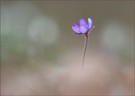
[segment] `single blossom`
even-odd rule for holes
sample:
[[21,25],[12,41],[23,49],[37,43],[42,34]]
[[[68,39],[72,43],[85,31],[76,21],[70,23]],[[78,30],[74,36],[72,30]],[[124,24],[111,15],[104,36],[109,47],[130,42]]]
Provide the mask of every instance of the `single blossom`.
[[85,34],[89,32],[89,31],[92,27],[92,19],[90,18],[88,18],[88,23],[86,23],[86,22],[82,17],[79,21],[79,24],[74,24],[76,23],[72,24],[72,28],[75,33],[78,34]]
[[83,34],[85,37],[85,42],[83,55],[82,64],[82,70],[84,66],[84,61],[87,47],[88,41],[88,32],[92,30],[92,29],[96,27],[94,26],[92,26],[92,19],[90,18],[88,18],[88,23],[86,23],[86,22],[82,17],[79,21],[79,24],[75,24],[75,22],[72,26],[72,28],[75,33],[81,35],[79,34]]

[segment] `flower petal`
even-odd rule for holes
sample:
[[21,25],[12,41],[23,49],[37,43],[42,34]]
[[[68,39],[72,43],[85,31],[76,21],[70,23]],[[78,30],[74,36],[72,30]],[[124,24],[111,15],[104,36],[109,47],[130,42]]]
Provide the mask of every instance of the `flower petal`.
[[87,24],[86,26],[80,26],[80,33],[86,33],[88,30]]
[[88,28],[90,29],[92,26],[92,19],[90,18],[88,18]]
[[82,18],[79,20],[79,25],[82,26],[86,26],[87,25],[85,20]]
[[76,24],[72,24],[72,28],[74,32],[79,33],[80,33],[79,28],[80,27]]

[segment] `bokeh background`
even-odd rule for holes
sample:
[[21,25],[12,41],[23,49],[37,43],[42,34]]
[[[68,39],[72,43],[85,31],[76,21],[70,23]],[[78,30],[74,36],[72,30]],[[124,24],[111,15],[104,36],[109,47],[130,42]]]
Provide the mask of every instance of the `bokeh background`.
[[[56,95],[60,96],[69,95],[78,95],[85,96],[83,95],[97,96],[101,95],[106,96],[130,96],[134,95],[134,21],[134,4],[135,4],[134,0],[120,0],[116,1],[110,0],[93,0],[89,1],[73,0],[74,1],[60,0],[57,1],[53,0],[35,0],[31,1],[23,0],[1,0],[1,33],[0,37],[1,53],[1,95],[19,96],[20,95],[47,95]],[[89,36],[89,42],[85,60],[84,70],[82,70],[82,58],[84,42],[84,37],[82,36],[75,35],[71,27],[72,23],[78,23],[79,18],[85,18],[86,22],[88,17],[92,18],[94,27],[96,26]]]

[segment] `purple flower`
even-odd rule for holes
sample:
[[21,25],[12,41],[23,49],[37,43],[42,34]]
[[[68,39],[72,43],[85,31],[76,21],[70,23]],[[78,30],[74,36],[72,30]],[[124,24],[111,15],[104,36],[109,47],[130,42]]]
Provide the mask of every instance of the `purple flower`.
[[79,24],[78,25],[74,23],[72,26],[73,31],[77,34],[86,34],[88,31],[89,33],[89,31],[92,27],[92,19],[90,18],[88,18],[88,25],[86,22],[82,17],[79,21]]

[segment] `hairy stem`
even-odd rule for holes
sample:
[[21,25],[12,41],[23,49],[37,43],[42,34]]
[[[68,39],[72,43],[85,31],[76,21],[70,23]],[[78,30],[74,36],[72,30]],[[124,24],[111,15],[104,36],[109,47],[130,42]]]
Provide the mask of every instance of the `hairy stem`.
[[83,54],[82,67],[82,71],[84,68],[84,63],[86,51],[88,43],[88,33],[84,34],[85,37],[85,41]]

